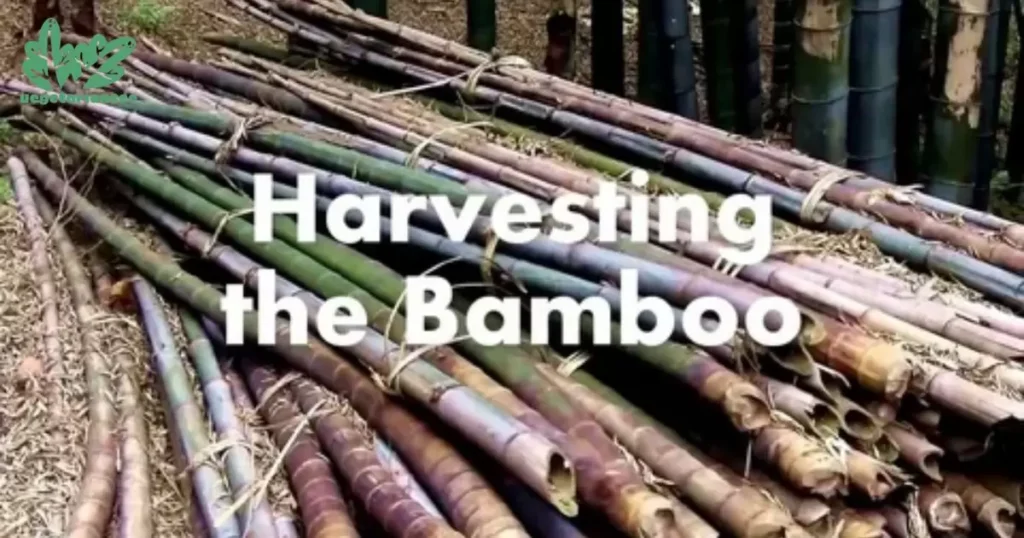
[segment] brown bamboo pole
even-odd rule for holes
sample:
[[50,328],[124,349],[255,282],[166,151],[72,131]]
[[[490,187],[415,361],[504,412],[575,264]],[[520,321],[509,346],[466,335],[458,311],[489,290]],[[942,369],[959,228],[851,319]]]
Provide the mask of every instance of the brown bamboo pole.
[[887,497],[897,486],[897,478],[893,473],[890,466],[855,449],[844,450],[845,456],[846,469],[849,475],[850,483],[855,489],[874,501],[878,501]]
[[993,472],[985,472],[971,475],[977,482],[1000,497],[1005,500],[1013,506],[1017,514],[1024,514],[1024,482],[1015,477]]
[[357,538],[358,534],[348,512],[348,506],[334,477],[329,464],[321,451],[321,447],[309,426],[309,417],[299,410],[289,389],[279,383],[280,377],[269,367],[251,360],[239,362],[250,388],[259,401],[257,407],[264,418],[279,449],[306,528],[307,536],[319,538]]
[[[134,378],[134,365],[122,346],[110,351],[116,362],[118,371],[116,393],[119,410],[118,423],[119,428],[118,451],[120,470],[118,474],[118,536],[134,538],[146,538],[153,535],[153,517],[149,460],[147,455],[148,437],[138,386]],[[72,291],[72,300],[78,312],[90,311],[97,316],[103,315],[96,302],[92,284],[76,248],[47,201],[35,192],[35,203],[44,224],[49,227],[51,236],[64,268],[65,279]],[[94,318],[81,321],[87,326],[85,330],[95,331],[102,319]]]
[[549,380],[584,409],[603,426],[608,433],[623,442],[626,447],[649,465],[654,471],[672,481],[687,501],[732,535],[743,537],[760,537],[790,535],[799,529],[792,520],[763,497],[748,489],[735,488],[713,470],[708,468],[683,448],[652,427],[644,424],[625,410],[614,405],[580,384],[565,378],[548,365],[542,363],[536,367]]
[[711,467],[733,483],[748,484],[757,488],[765,495],[782,506],[788,511],[795,521],[814,536],[820,538],[832,537],[836,522],[832,516],[832,511],[826,503],[817,497],[800,495],[757,469],[739,469],[745,473],[745,477],[734,473],[733,469],[717,462]]
[[[80,287],[81,279],[75,278],[71,289],[77,318],[82,330],[80,335],[89,399],[88,427],[86,441],[86,464],[80,488],[65,532],[69,538],[86,538],[105,534],[112,512],[117,489],[117,440],[115,433],[117,418],[115,406],[111,399],[112,390],[109,383],[109,368],[101,351],[100,338],[95,324],[101,314],[90,299],[92,289],[85,275],[88,293]],[[39,284],[44,307],[44,349],[51,368],[59,368],[62,360],[58,335],[56,290],[46,248],[46,234],[43,228],[43,222],[34,199],[23,159],[37,156],[20,153],[22,159],[13,156],[7,161],[19,210],[25,219],[30,238],[33,272]],[[72,272],[82,267],[71,262],[64,270]]]
[[986,533],[997,538],[1010,538],[1013,534],[1016,527],[1014,516],[1016,512],[1012,505],[985,487],[964,475],[953,472],[945,472],[945,485],[961,497],[974,522],[986,531]]
[[891,402],[872,399],[863,403],[862,407],[883,426],[887,425],[895,421],[898,413],[898,407]]
[[461,535],[449,527],[445,521],[428,512],[396,483],[392,474],[378,459],[371,444],[358,429],[355,423],[338,410],[328,409],[316,414],[319,403],[327,397],[317,385],[305,378],[298,377],[288,383],[303,412],[312,416],[313,428],[323,448],[347,482],[349,488],[371,515],[379,522],[389,534],[398,538],[457,538]]
[[827,436],[832,436],[839,433],[841,422],[840,414],[825,402],[811,394],[791,384],[781,382],[763,375],[757,375],[754,379],[757,384],[769,397],[772,404],[778,409],[806,428]]
[[885,432],[893,439],[899,450],[900,458],[907,464],[916,469],[929,478],[937,482],[942,482],[942,476],[939,466],[939,462],[944,454],[943,450],[930,442],[923,436],[906,426],[896,423],[885,426]]
[[874,442],[882,436],[882,429],[876,420],[868,411],[852,400],[841,394],[835,398],[835,405],[842,420],[842,431],[851,438],[865,442],[869,444]]
[[889,534],[885,529],[887,522],[884,516],[879,513],[865,510],[855,510],[847,508],[839,511],[837,517],[839,521],[837,525],[838,538],[890,538]]
[[14,192],[15,201],[24,224],[29,243],[32,272],[40,298],[43,317],[41,323],[40,330],[47,367],[60,370],[62,362],[62,351],[58,335],[59,327],[59,318],[56,287],[47,252],[47,240],[40,217],[32,199],[31,189],[25,167],[21,160],[13,156],[6,161],[11,174],[11,185]]
[[956,536],[964,536],[971,531],[970,519],[966,508],[960,496],[935,484],[923,484],[920,488],[918,496],[918,506],[927,523],[931,532],[936,536],[942,538]]

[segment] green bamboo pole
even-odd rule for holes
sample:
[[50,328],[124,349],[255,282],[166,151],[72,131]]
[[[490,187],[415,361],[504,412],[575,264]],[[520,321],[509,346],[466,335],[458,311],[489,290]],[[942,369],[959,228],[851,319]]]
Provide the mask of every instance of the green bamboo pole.
[[387,8],[387,0],[348,0],[352,7],[363,11],[374,16],[386,19],[388,17]]
[[896,97],[898,77],[898,56],[901,0],[854,0],[850,58],[850,93],[847,141],[850,167],[886,181],[892,181],[895,175]]
[[[1016,73],[1011,123],[1007,145],[1006,164],[1008,179],[1008,186],[1003,195],[1004,203],[1011,205],[1018,203],[1021,197],[1022,187],[1024,187],[1024,72],[1019,61]],[[1021,9],[1021,3],[1015,1],[1013,5],[1014,16],[1018,31],[1017,47],[1024,47],[1024,41],[1021,37],[1021,25],[1024,21],[1024,13]]]
[[[458,529],[468,535],[484,537],[525,538],[525,533],[506,507],[451,445],[438,436],[423,423],[384,395],[370,379],[348,363],[322,341],[310,335],[308,345],[295,346],[280,338],[274,345],[275,352],[291,364],[334,391],[346,396],[357,410],[373,427],[386,434],[432,491]],[[172,259],[152,251],[73,190],[52,171],[36,174],[43,188],[62,199],[73,214],[132,266],[189,306],[220,324],[224,323],[225,317],[220,305],[224,295],[186,271]],[[22,107],[22,114],[35,125],[44,126],[54,134],[73,138],[87,147],[87,151],[98,156],[118,158],[104,148],[84,139],[30,107]],[[259,335],[259,324],[255,312],[243,315],[243,330],[246,340],[256,340]],[[122,166],[126,172],[144,174],[148,170],[129,161]],[[281,319],[277,325],[277,331],[289,331],[289,324]]]
[[846,147],[849,82],[850,26],[852,15],[852,0],[796,0],[795,5],[794,79],[792,92],[793,138],[795,147],[813,157],[835,164],[845,165],[847,157]]
[[735,132],[737,128],[737,91],[736,82],[739,77],[734,74],[734,62],[738,54],[733,51],[741,45],[735,41],[730,22],[734,0],[702,0],[700,13],[703,43],[703,60],[706,77],[706,88],[709,118],[711,124],[722,129]]
[[662,77],[659,76],[658,17],[657,5],[660,0],[638,0],[638,21],[637,100],[650,106],[659,107],[664,102],[665,88]]
[[467,40],[469,45],[478,49],[489,52],[495,47],[497,40],[497,26],[495,0],[466,0],[467,30]]
[[593,87],[599,90],[617,95],[624,95],[625,79],[623,35],[624,26],[623,17],[623,0],[591,0],[591,80]]
[[974,200],[972,180],[979,133],[981,109],[980,96],[981,86],[980,73],[989,0],[940,0],[935,41],[935,62],[931,84],[931,114],[925,142],[924,165],[928,193],[965,206],[971,206]]
[[776,0],[774,7],[774,24],[772,66],[772,87],[770,98],[772,112],[775,118],[781,120],[788,115],[789,103],[791,95],[794,30],[793,22],[794,12],[794,0]]
[[920,175],[922,130],[920,121],[928,101],[928,89],[926,81],[930,73],[931,53],[931,14],[924,0],[903,0],[900,14],[898,76],[896,115],[896,181],[900,184],[916,183]]
[[759,139],[762,132],[762,113],[763,113],[759,26],[757,0],[734,0],[732,4],[730,25],[732,29],[733,40],[737,44],[734,48],[734,60],[736,67],[734,71],[734,81],[737,116],[737,132]]
[[987,212],[990,202],[990,187],[992,176],[997,167],[998,159],[996,152],[996,131],[998,127],[1009,29],[1010,3],[1014,0],[989,0],[989,16],[987,20],[982,61],[981,108],[979,126],[978,144],[973,178],[974,188],[974,207]]

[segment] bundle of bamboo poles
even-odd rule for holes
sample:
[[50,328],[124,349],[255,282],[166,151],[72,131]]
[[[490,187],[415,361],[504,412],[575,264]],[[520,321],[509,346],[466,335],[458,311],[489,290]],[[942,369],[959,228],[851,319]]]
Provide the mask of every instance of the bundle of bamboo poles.
[[[138,273],[132,282],[168,407],[168,422],[188,475],[198,528],[212,536],[285,536],[263,498],[264,487],[245,465],[244,436],[233,402],[252,398],[281,452],[279,467],[291,486],[306,536],[608,536],[613,532],[638,537],[735,535],[744,538],[988,533],[1011,537],[1020,503],[1020,466],[1005,457],[1020,448],[1024,407],[1024,320],[945,280],[923,281],[813,248],[853,242],[775,222],[777,238],[806,243],[729,274],[717,270],[724,243],[689,241],[690,229],[680,228],[678,243],[554,242],[545,231],[528,244],[493,242],[488,207],[470,222],[465,242],[440,234],[441,216],[431,210],[416,211],[405,241],[391,241],[390,196],[413,193],[446,197],[457,207],[471,194],[530,196],[545,204],[567,193],[589,194],[639,166],[542,133],[561,126],[692,173],[649,176],[659,192],[695,194],[717,209],[722,198],[679,181],[718,180],[734,190],[773,194],[776,207],[823,217],[836,230],[866,226],[883,249],[955,276],[1015,305],[1013,275],[985,262],[1014,259],[1011,227],[1001,228],[1007,241],[974,257],[931,242],[939,238],[958,248],[958,235],[908,219],[934,219],[916,205],[890,202],[864,177],[826,185],[843,171],[541,74],[514,60],[495,59],[327,0],[238,1],[238,7],[298,36],[307,48],[287,51],[240,38],[211,37],[231,49],[203,64],[140,50],[128,63],[122,87],[139,99],[116,105],[70,100],[52,111],[22,106],[21,120],[102,166],[109,190],[86,198],[34,151],[20,147],[11,162],[21,185],[44,194]],[[657,347],[625,343],[617,322],[604,329],[589,315],[580,316],[581,343],[488,346],[467,338],[409,354],[406,345],[405,276],[432,269],[461,287],[454,314],[462,330],[481,270],[492,293],[617,300],[617,275],[625,268],[641,274],[641,291],[682,307],[705,295],[719,296],[742,313],[759,297],[788,296],[807,313],[796,342],[778,349],[753,348],[744,341],[701,348],[679,333]],[[243,319],[244,347],[226,344],[221,282],[240,282],[258,295],[257,271],[275,269],[274,294],[317,310],[329,299],[345,295],[367,311],[366,339],[338,349],[324,343],[312,322],[308,346],[288,343],[289,322],[278,318],[276,344],[256,346],[260,323],[254,314]],[[314,174],[320,212],[339,194],[374,195],[387,202],[378,224],[387,245],[343,244],[323,234],[303,241],[294,218],[277,216],[271,242],[255,241],[251,197],[262,172],[271,173],[274,193],[294,197],[299,174]],[[163,233],[177,253],[151,247],[107,214],[108,196],[133,206],[133,216]],[[375,92],[334,67],[354,62],[376,67],[356,75],[402,74],[431,87]],[[448,89],[534,121],[532,129],[442,102]],[[920,233],[920,238],[821,200],[837,190],[843,203],[877,206],[879,216]],[[207,403],[208,417],[196,403],[181,351],[186,346]],[[965,212],[964,238],[995,225],[992,215]],[[211,430],[233,442],[222,458],[209,458]],[[167,321],[175,307],[187,342],[176,342]],[[39,92],[16,79],[1,85],[9,93]],[[902,193],[933,211],[939,202],[915,193]],[[91,524],[110,525],[109,509]],[[101,467],[108,450],[89,459]],[[129,509],[115,524],[134,521]]]

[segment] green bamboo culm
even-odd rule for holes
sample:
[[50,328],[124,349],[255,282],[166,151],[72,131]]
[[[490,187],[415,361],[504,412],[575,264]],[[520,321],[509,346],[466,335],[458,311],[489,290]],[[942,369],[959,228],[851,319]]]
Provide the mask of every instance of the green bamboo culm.
[[783,118],[788,114],[792,77],[794,31],[793,22],[794,12],[793,0],[776,0],[774,7],[774,25],[772,63],[772,88],[770,98],[770,104],[774,118]]
[[932,47],[931,42],[932,17],[925,0],[902,0],[900,17],[897,102],[896,107],[896,153],[895,157],[896,181],[900,184],[912,184],[917,182],[920,176],[922,130],[920,121],[928,102],[928,86],[926,82],[930,73]]
[[382,18],[387,18],[387,0],[347,0],[349,4],[356,9],[360,9],[371,15]]
[[[1010,129],[1007,142],[1006,163],[1008,186],[1001,197],[1008,204],[1014,204],[1020,201],[1022,186],[1024,179],[1024,73],[1019,64],[1016,71],[1015,86]],[[1013,12],[1018,30],[1018,47],[1024,46],[1024,39],[1020,32],[1021,25],[1024,21],[1024,13],[1019,2],[1013,2]]]
[[852,16],[852,0],[797,0],[795,4],[795,40],[793,52],[794,79],[792,92],[793,138],[796,148],[813,157],[838,165],[844,165],[846,161],[847,118],[849,95],[849,71],[850,27]]
[[762,120],[763,104],[761,82],[760,47],[757,0],[732,0],[730,23],[734,42],[734,86],[736,91],[737,133],[760,138],[762,131]]
[[923,165],[928,193],[965,206],[973,205],[973,186],[971,182],[978,140],[981,109],[980,97],[981,85],[979,63],[982,59],[989,0],[940,0],[936,27],[933,77],[931,83],[931,115],[926,135]]
[[734,74],[734,59],[737,55],[733,49],[737,48],[732,35],[730,21],[731,4],[735,0],[702,0],[700,13],[703,43],[703,63],[706,76],[708,113],[711,124],[722,129],[737,132],[737,90],[735,82],[739,77]]
[[469,45],[477,49],[489,52],[496,46],[496,28],[497,24],[495,0],[466,0],[467,28],[467,40]]
[[625,76],[624,63],[623,28],[623,0],[592,0],[591,5],[591,56],[592,86],[599,90],[617,95],[624,95],[624,80]]
[[641,102],[692,119],[698,119],[698,110],[692,40],[690,32],[688,3],[675,0],[639,0],[639,24],[638,97]]
[[998,127],[1009,29],[1010,12],[1012,0],[989,0],[989,14],[986,25],[982,57],[981,110],[979,125],[978,143],[973,180],[974,186],[974,208],[987,211],[989,206],[991,177],[998,166],[998,158],[996,150],[996,131]]
[[896,128],[896,108],[898,73],[898,56],[901,0],[854,0],[850,52],[850,88],[847,142],[850,168],[862,171],[881,180],[892,181],[895,175]]

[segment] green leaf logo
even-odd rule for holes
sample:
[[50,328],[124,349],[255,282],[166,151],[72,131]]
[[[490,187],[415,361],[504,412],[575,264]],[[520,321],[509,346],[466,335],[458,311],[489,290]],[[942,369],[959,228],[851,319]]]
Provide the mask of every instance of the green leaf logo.
[[25,59],[22,66],[23,72],[27,79],[38,88],[48,91],[54,91],[54,87],[51,83],[51,62],[53,69],[53,78],[59,90],[68,80],[77,81],[82,78],[85,68],[95,68],[93,73],[84,84],[84,89],[98,89],[106,87],[120,80],[125,75],[124,68],[119,65],[136,48],[136,41],[128,37],[120,37],[109,41],[102,35],[97,34],[88,41],[77,45],[69,44],[61,45],[60,28],[56,19],[51,18],[43,23],[36,40],[25,43]]

